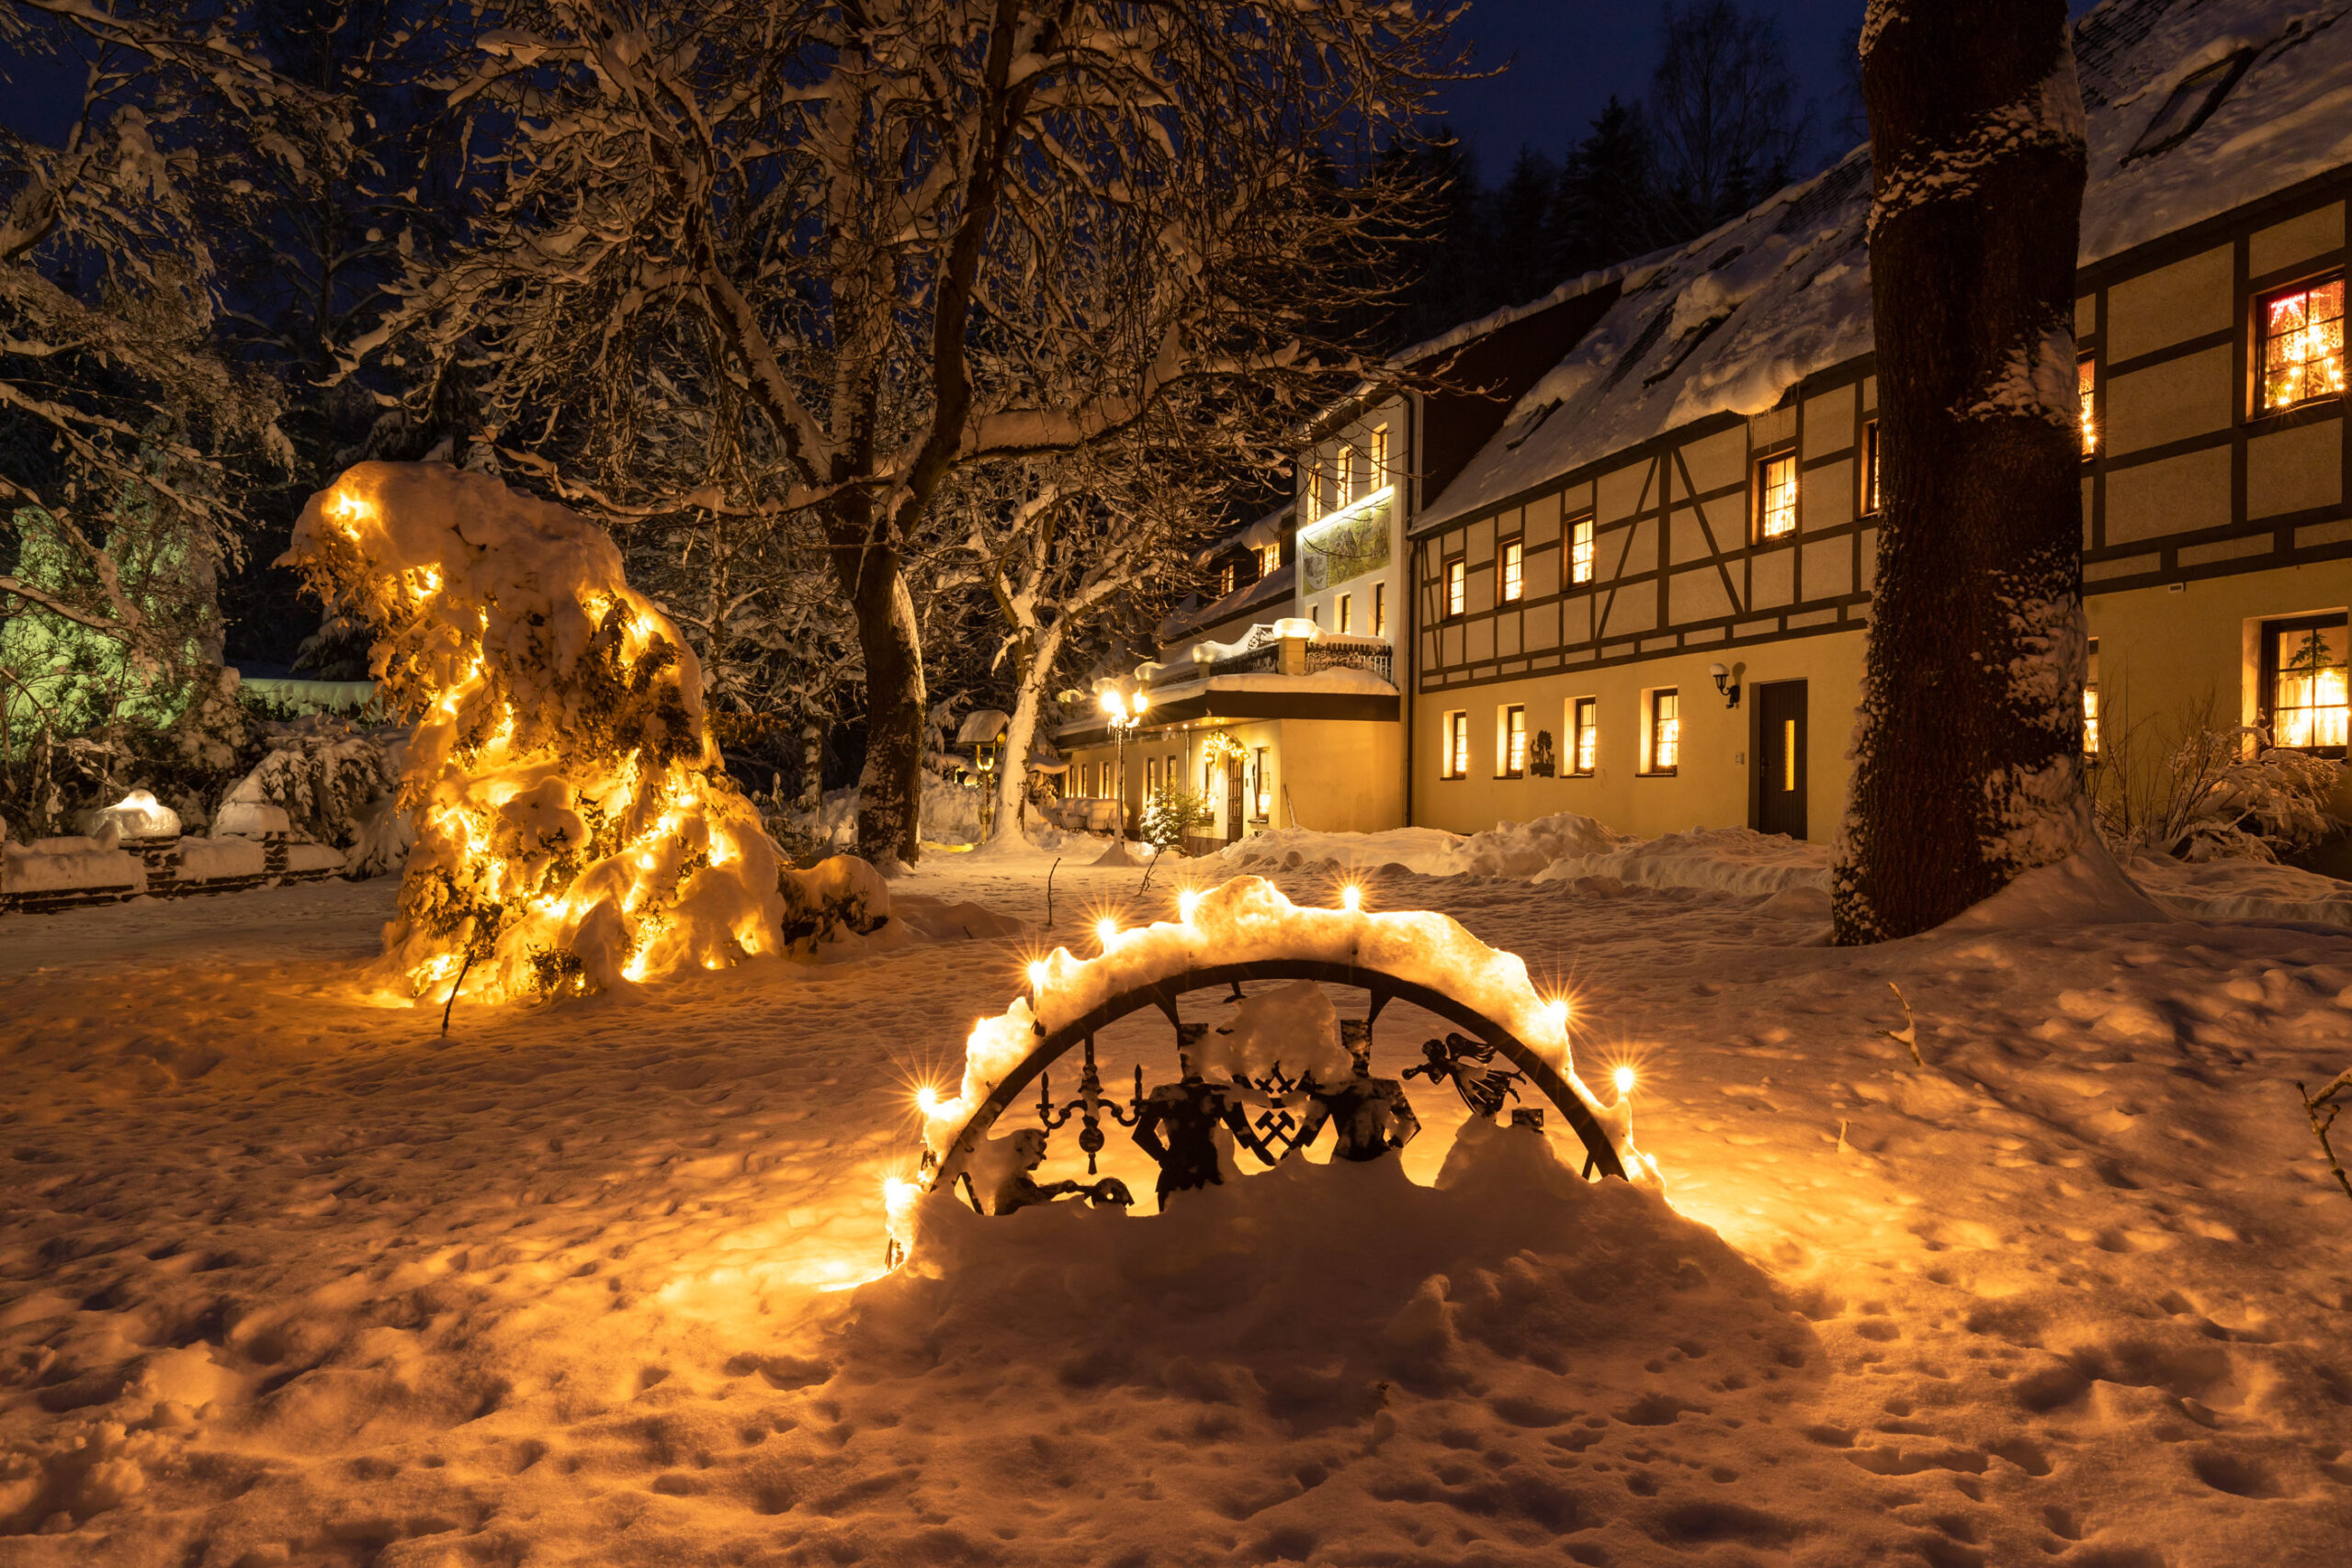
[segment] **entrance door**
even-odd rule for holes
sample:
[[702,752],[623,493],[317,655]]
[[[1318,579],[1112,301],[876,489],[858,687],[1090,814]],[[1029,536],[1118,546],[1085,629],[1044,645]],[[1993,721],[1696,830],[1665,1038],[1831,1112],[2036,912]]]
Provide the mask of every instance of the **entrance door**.
[[1225,763],[1226,784],[1226,801],[1224,819],[1226,841],[1229,843],[1238,842],[1243,835],[1243,769],[1238,760],[1228,757]]
[[1807,682],[1802,680],[1762,683],[1755,690],[1756,735],[1755,828],[1764,833],[1781,833],[1799,840],[1806,836]]

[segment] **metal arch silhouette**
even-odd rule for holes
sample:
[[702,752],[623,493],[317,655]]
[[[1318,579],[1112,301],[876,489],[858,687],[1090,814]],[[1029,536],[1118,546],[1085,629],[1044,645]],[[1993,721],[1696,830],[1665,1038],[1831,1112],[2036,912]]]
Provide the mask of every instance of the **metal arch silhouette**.
[[1562,1115],[1587,1148],[1589,1172],[1624,1179],[1623,1160],[1612,1138],[1560,1071],[1506,1028],[1457,999],[1425,986],[1359,965],[1318,960],[1275,958],[1194,968],[1114,995],[1083,1015],[1043,1035],[964,1122],[941,1155],[930,1181],[933,1190],[952,1190],[975,1148],[1004,1111],[1020,1100],[1035,1079],[1069,1049],[1120,1019],[1154,1006],[1176,1023],[1178,997],[1192,991],[1256,980],[1309,980],[1364,989],[1373,997],[1367,1016],[1374,1021],[1390,1000],[1406,1000],[1478,1035],[1523,1073]]

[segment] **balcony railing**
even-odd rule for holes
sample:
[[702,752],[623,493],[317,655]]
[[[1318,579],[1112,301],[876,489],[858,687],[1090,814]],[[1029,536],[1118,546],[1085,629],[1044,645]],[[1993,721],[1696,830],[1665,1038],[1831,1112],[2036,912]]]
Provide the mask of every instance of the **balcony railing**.
[[1390,648],[1340,645],[1335,646],[1311,641],[1305,649],[1305,669],[1309,675],[1329,669],[1351,669],[1366,671],[1393,684],[1392,669],[1393,651]]

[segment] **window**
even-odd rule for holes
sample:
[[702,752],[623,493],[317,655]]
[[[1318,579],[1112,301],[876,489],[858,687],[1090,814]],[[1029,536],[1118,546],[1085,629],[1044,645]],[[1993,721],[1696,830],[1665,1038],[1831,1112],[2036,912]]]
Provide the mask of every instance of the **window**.
[[1376,491],[1387,483],[1388,459],[1388,429],[1385,423],[1374,428],[1370,435],[1371,488]]
[[1371,631],[1373,636],[1385,637],[1386,634],[1385,582],[1375,582],[1373,591],[1372,623]]
[[2342,395],[2346,389],[2345,278],[2340,275],[2330,279],[2269,294],[2262,299],[2258,314],[2261,406],[2265,412],[2287,409],[2322,398]]
[[1571,776],[1592,776],[1597,765],[1598,727],[1598,703],[1596,697],[1578,697],[1572,702],[1570,769]]
[[1146,791],[1148,795],[1158,794],[1159,789],[1159,760],[1155,757],[1147,760],[1146,770]]
[[1764,540],[1779,538],[1793,533],[1796,524],[1797,469],[1795,454],[1789,453],[1761,460],[1758,465],[1757,501],[1758,538]]
[[1310,605],[1310,618],[1314,624],[1319,627],[1321,624],[1321,606],[1319,603]]
[[1864,465],[1862,476],[1862,513],[1866,515],[1877,513],[1883,508],[1881,423],[1877,419],[1866,421],[1864,427]]
[[1460,616],[1464,613],[1466,603],[1466,569],[1464,560],[1458,557],[1446,561],[1444,569],[1446,615],[1450,617]]
[[2084,691],[2084,751],[2086,756],[2095,761],[2099,757],[2100,749],[2098,694],[2099,665],[2098,642],[2094,638],[2089,640],[2086,674]]
[[1525,777],[1527,759],[1527,732],[1524,705],[1511,705],[1499,709],[1498,719],[1498,777],[1521,778]]
[[1337,598],[1336,628],[1340,635],[1350,635],[1352,631],[1351,594],[1342,593]]
[[1231,594],[1237,586],[1238,562],[1227,560],[1220,566],[1217,577],[1217,595],[1223,597]]
[[2083,355],[2078,362],[2078,398],[2081,455],[2086,460],[2096,454],[2098,443],[2095,406],[2096,360],[2093,355]]
[[1678,771],[1679,745],[1679,692],[1675,689],[1659,689],[1651,693],[1649,750],[1647,772],[1654,774],[1672,774]]
[[1323,478],[1318,457],[1309,457],[1305,468],[1303,490],[1305,508],[1301,520],[1302,525],[1314,522],[1322,515]]
[[1455,779],[1466,776],[1468,770],[1468,716],[1466,711],[1456,710],[1444,713],[1442,732],[1441,778]]
[[1083,796],[1090,797],[1094,796],[1094,763],[1090,762],[1081,764],[1080,771],[1080,792]]
[[1593,581],[1595,573],[1595,554],[1594,520],[1587,517],[1574,521],[1570,528],[1570,580],[1573,584],[1586,584]]
[[1524,556],[1522,540],[1517,536],[1503,541],[1500,551],[1500,597],[1505,602],[1515,602],[1522,599],[1524,588]]
[[1268,747],[1254,748],[1253,780],[1254,807],[1253,819],[1261,822],[1270,820],[1272,797],[1270,774],[1267,762]]
[[2338,615],[2270,623],[2264,626],[2264,710],[2272,745],[2342,754],[2347,742],[2346,616]]
[[1261,548],[1259,552],[1260,573],[1261,577],[1271,574],[1282,566],[1282,545],[1278,540]]
[[2187,139],[2211,115],[2251,62],[2255,51],[2246,49],[2193,72],[2176,86],[2125,155],[2124,162],[2163,152]]

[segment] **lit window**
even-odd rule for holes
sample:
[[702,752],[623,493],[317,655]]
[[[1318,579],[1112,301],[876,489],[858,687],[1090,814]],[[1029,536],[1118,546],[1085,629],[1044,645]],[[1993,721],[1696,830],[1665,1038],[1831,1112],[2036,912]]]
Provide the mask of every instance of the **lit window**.
[[2345,316],[2345,278],[2340,275],[2330,280],[2269,295],[2263,299],[2259,315],[2262,403],[2265,412],[2285,409],[2320,398],[2341,395],[2346,389]]
[[1570,536],[1570,581],[1575,584],[1589,583],[1594,581],[1595,558],[1594,521],[1589,517],[1572,523]]
[[1466,711],[1455,710],[1444,715],[1441,777],[1448,779],[1461,778],[1467,774],[1469,755],[1468,734],[1468,716]]
[[1466,603],[1466,569],[1464,561],[1459,557],[1447,561],[1445,568],[1446,614],[1450,616],[1460,616],[1464,613]]
[[1343,592],[1338,597],[1336,615],[1337,630],[1342,635],[1351,634],[1352,628],[1351,605],[1351,595]]
[[1305,509],[1301,525],[1314,522],[1322,515],[1323,477],[1318,459],[1310,458],[1305,471],[1303,487]]
[[1796,525],[1797,468],[1793,453],[1764,459],[1758,466],[1758,535],[1761,539],[1780,538],[1793,532]]
[[1278,540],[1262,547],[1259,552],[1260,571],[1261,577],[1272,573],[1282,566],[1282,546]]
[[1571,767],[1574,775],[1589,777],[1596,770],[1598,738],[1597,697],[1581,697],[1574,700],[1571,731],[1572,740]]
[[1676,689],[1661,689],[1652,693],[1649,772],[1656,773],[1672,773],[1678,770],[1679,746],[1679,694]]
[[2267,624],[2264,628],[2267,712],[2271,742],[2278,747],[2318,750],[2342,750],[2347,744],[2346,616],[2337,615]]
[[1159,761],[1156,758],[1148,758],[1146,766],[1146,789],[1148,795],[1157,795],[1159,789]]
[[1524,584],[1523,542],[1515,537],[1503,542],[1500,554],[1500,596],[1504,602],[1515,602],[1522,598]]
[[1498,760],[1501,764],[1498,776],[1508,778],[1525,777],[1527,738],[1524,706],[1514,705],[1502,708],[1498,724]]
[[1373,589],[1372,636],[1385,637],[1386,634],[1385,582],[1376,582]]
[[1388,466],[1388,428],[1384,424],[1374,428],[1370,436],[1371,488],[1376,491],[1385,483]]
[[1238,563],[1228,560],[1220,567],[1217,579],[1217,591],[1219,597],[1232,594],[1237,585]]
[[1260,747],[1253,750],[1254,759],[1251,774],[1253,784],[1254,820],[1262,822],[1270,820],[1272,801],[1271,778],[1267,761],[1268,748]]
[[2095,407],[2095,389],[2096,376],[2094,356],[2085,355],[2078,362],[2078,398],[2081,453],[2086,459],[2095,455],[2098,443]]
[[2086,756],[2095,760],[2099,756],[2100,748],[2098,697],[2099,659],[2098,639],[2091,639],[2088,646],[2087,670],[2084,693],[2084,751]]
[[1864,457],[1862,511],[1865,515],[1876,513],[1882,510],[1882,453],[1881,424],[1874,418],[1864,424]]

